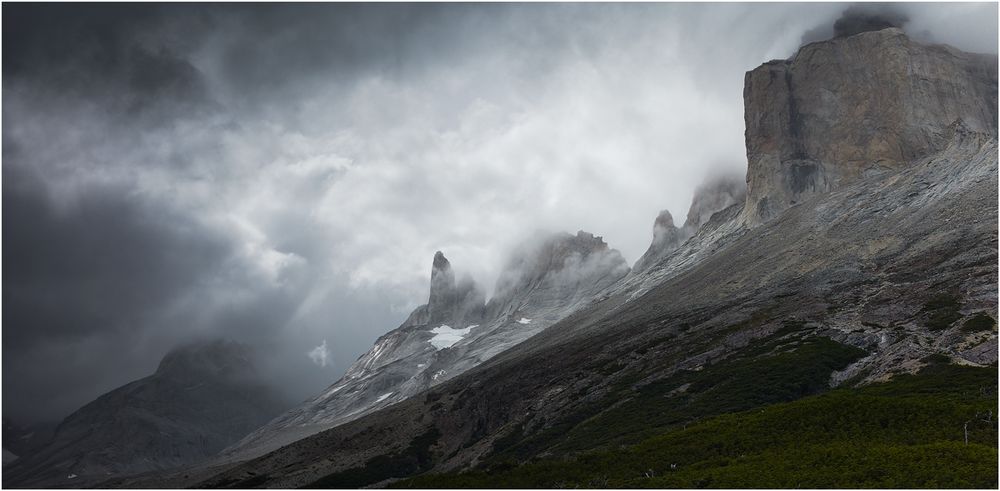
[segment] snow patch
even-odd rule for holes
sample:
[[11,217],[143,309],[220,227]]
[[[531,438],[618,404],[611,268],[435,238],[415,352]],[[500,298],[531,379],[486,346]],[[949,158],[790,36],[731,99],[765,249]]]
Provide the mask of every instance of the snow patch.
[[451,347],[462,339],[477,325],[473,325],[462,329],[454,329],[447,325],[442,325],[430,331],[436,335],[428,341],[438,350]]
[[436,380],[441,376],[442,376],[447,372],[444,370],[440,370],[436,372],[435,372],[432,377],[432,380]]
[[523,325],[530,324],[532,321],[533,320],[523,317],[517,321],[516,322]]
[[375,403],[382,402],[393,394],[393,392],[391,392],[382,395],[378,397]]
[[67,477],[67,479],[73,479],[77,477],[79,477],[75,474],[69,474]]

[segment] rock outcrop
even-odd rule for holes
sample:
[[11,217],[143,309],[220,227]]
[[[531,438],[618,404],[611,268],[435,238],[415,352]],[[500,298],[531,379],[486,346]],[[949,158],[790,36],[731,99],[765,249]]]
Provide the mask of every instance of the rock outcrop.
[[661,211],[654,222],[652,242],[648,249],[633,267],[633,272],[637,274],[648,270],[676,250],[690,238],[718,212],[745,201],[746,187],[743,180],[730,176],[717,176],[706,181],[697,188],[688,211],[685,223],[680,227],[676,226],[668,210]]
[[4,486],[29,487],[83,486],[106,479],[108,475],[121,475],[169,468],[201,462],[261,425],[289,406],[274,390],[258,383],[250,348],[240,343],[219,340],[182,346],[166,355],[153,375],[128,384],[101,396],[64,419],[48,445],[4,469]]
[[455,276],[450,263],[441,251],[437,251],[433,259],[428,303],[413,311],[403,326],[442,323],[454,325],[482,322],[485,311],[485,295],[482,289],[468,276],[464,276],[456,283]]
[[887,28],[805,45],[791,59],[770,61],[746,74],[744,93],[748,174],[748,192],[745,215],[749,223],[756,224],[768,220],[786,208],[819,193],[825,193],[862,177],[902,167],[946,147],[949,126],[959,119],[972,130],[995,135],[997,130],[997,56],[965,53],[944,45],[925,45],[912,41],[899,28]]
[[575,236],[563,233],[548,237],[539,242],[532,241],[513,254],[497,281],[494,295],[487,306],[487,316],[492,319],[508,316],[517,316],[526,309],[551,309],[559,311],[590,298],[628,272],[628,265],[617,251],[612,251],[601,238],[580,230]]
[[513,254],[497,281],[493,298],[485,305],[481,289],[468,277],[455,283],[451,265],[440,251],[435,254],[432,265],[428,304],[418,307],[400,327],[378,338],[373,347],[356,361],[343,377],[321,394],[275,419],[223,452],[221,460],[237,460],[258,455],[318,432],[351,421],[453,378],[532,336],[586,304],[629,272],[628,265],[617,250],[610,249],[602,239],[581,231],[577,235],[557,234],[530,241]]
[[633,271],[637,273],[646,270],[675,250],[691,235],[686,227],[678,228],[674,223],[673,218],[668,210],[662,210],[658,215],[654,223],[653,232],[653,239],[648,249],[633,266]]
[[696,189],[683,226],[694,233],[710,220],[714,214],[731,206],[745,201],[746,193],[746,184],[743,179],[730,175],[721,175],[707,180]]

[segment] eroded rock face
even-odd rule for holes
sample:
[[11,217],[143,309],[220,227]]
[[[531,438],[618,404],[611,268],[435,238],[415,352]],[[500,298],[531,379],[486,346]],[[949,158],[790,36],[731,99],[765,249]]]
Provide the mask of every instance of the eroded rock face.
[[747,73],[744,92],[748,173],[748,194],[745,215],[750,223],[759,223],[814,194],[827,192],[864,176],[902,167],[920,158],[942,150],[947,143],[950,125],[959,119],[972,130],[996,135],[997,93],[997,56],[970,54],[945,46],[915,43],[896,27],[806,45],[792,59],[771,61]]
[[514,254],[498,278],[494,296],[487,306],[487,317],[492,318],[515,314],[526,305],[542,306],[546,305],[557,308],[573,305],[585,298],[589,298],[629,272],[629,267],[618,251],[610,249],[603,239],[580,230],[575,236],[564,233],[554,235],[538,242],[528,244]]

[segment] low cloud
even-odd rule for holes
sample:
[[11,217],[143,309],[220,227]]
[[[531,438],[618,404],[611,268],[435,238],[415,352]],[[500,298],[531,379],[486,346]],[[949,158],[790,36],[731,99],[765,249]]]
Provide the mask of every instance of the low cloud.
[[324,339],[321,345],[317,346],[308,352],[307,355],[312,361],[312,362],[321,367],[326,367],[330,353],[327,347],[327,341]]

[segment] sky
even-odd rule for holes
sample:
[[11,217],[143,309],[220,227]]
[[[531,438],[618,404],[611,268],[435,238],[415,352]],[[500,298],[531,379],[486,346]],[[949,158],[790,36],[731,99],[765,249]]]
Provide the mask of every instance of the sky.
[[[801,42],[825,38],[848,4],[3,4],[3,417],[25,422],[58,420],[104,392],[152,373],[167,350],[195,338],[228,337],[260,347],[262,373],[300,401],[334,382],[378,336],[396,327],[427,296],[432,256],[441,249],[459,274],[470,273],[489,293],[509,251],[539,230],[596,233],[633,263],[650,244],[654,219],[662,208],[684,218],[696,186],[717,175],[745,175],[742,93],[744,73],[767,60],[792,56]],[[912,36],[972,51],[997,53],[997,4],[895,4]]]

